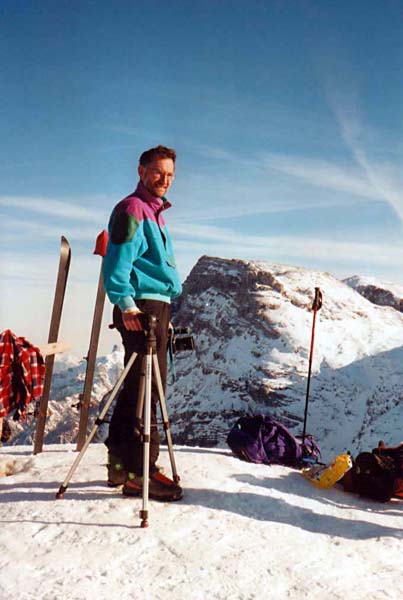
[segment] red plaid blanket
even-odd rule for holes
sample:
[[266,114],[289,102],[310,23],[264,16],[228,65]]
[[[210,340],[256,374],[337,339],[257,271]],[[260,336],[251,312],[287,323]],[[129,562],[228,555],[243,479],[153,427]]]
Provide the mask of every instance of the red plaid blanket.
[[0,417],[8,415],[11,411],[15,411],[14,418],[25,417],[26,413],[26,406],[32,401],[38,401],[43,393],[43,389],[45,369],[45,363],[39,349],[22,337],[17,337],[11,330],[6,330],[0,334]]

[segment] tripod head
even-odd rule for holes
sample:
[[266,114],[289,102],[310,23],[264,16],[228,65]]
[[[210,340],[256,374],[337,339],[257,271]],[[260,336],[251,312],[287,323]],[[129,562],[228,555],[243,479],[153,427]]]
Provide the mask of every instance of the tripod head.
[[151,333],[155,333],[155,329],[157,325],[157,319],[154,315],[150,314],[143,314],[144,329],[146,333],[146,334]]
[[142,320],[144,329],[144,333],[146,337],[147,354],[150,350],[155,354],[157,349],[157,344],[156,329],[158,320],[154,315],[150,314],[145,314],[145,312],[142,316]]

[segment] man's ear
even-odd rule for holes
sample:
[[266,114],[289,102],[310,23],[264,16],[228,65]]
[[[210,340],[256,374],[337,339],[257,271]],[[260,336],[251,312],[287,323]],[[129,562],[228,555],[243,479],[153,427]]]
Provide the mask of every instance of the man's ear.
[[141,180],[143,176],[145,171],[145,167],[144,166],[140,164],[138,167],[138,174]]

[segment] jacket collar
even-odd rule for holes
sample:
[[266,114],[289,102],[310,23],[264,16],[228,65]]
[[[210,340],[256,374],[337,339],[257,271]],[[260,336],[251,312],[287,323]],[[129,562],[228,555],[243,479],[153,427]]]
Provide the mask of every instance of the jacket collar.
[[153,208],[154,210],[159,212],[168,208],[172,206],[170,202],[164,197],[163,198],[157,197],[150,193],[140,180],[134,193],[135,197],[139,197]]

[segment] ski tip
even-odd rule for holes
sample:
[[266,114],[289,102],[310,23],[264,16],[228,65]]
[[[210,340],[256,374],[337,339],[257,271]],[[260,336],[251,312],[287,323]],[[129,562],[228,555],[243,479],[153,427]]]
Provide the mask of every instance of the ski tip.
[[104,229],[103,231],[99,233],[96,239],[95,249],[94,250],[93,254],[103,256],[105,256],[109,237],[108,232]]

